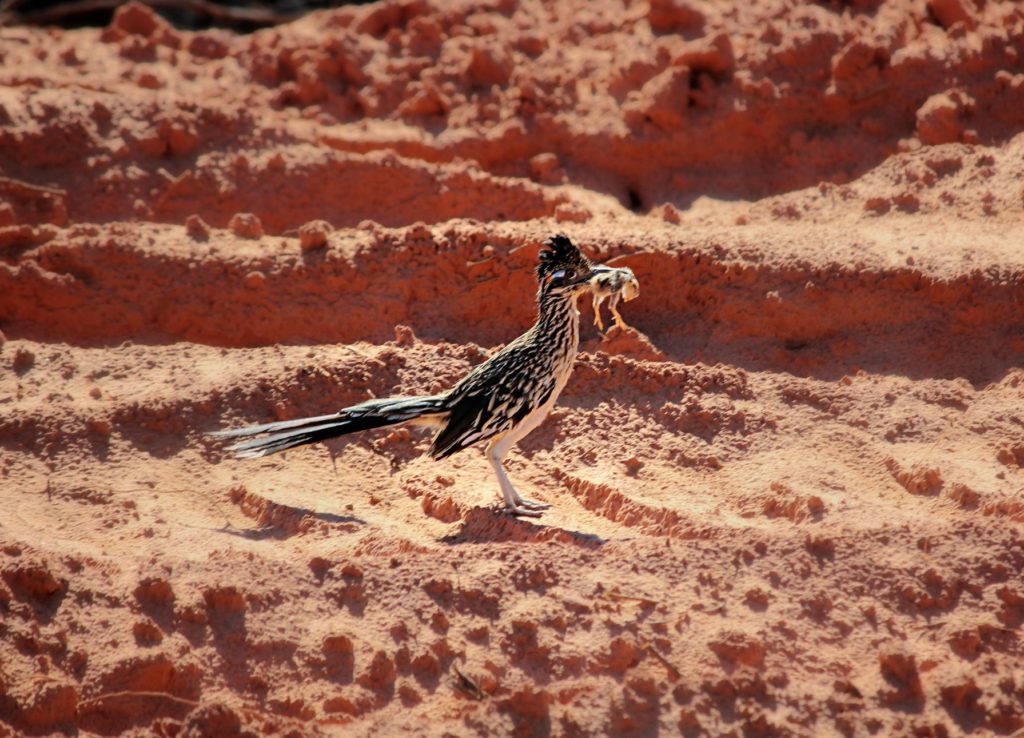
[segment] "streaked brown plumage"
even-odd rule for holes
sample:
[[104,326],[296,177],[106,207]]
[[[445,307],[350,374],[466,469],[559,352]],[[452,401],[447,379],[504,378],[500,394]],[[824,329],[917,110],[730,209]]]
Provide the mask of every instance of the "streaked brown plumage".
[[539,286],[537,297],[538,319],[529,330],[477,367],[446,393],[420,397],[398,397],[370,400],[331,414],[212,433],[218,438],[243,438],[229,448],[240,458],[256,458],[297,446],[362,430],[402,423],[438,427],[429,454],[439,460],[468,446],[487,441],[487,454],[498,478],[501,496],[509,513],[538,517],[549,505],[525,499],[514,489],[501,464],[509,449],[542,422],[554,404],[572,372],[579,341],[579,313],[575,302],[579,294],[591,288],[596,268],[564,234],[547,239],[540,253],[536,270]]

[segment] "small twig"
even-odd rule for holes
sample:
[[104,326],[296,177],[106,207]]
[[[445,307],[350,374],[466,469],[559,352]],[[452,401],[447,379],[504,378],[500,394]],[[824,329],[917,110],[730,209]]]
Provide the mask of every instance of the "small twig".
[[609,591],[602,594],[607,599],[619,601],[635,601],[652,607],[658,605],[657,601],[649,598],[622,594],[616,591]]
[[30,183],[8,177],[0,177],[0,193],[24,196],[32,196],[49,195],[64,198],[68,195],[67,190]]
[[652,656],[658,660],[668,669],[670,676],[674,679],[680,679],[681,673],[678,669],[653,647],[649,644],[645,644],[646,649]]
[[472,698],[478,700],[483,700],[485,695],[476,683],[469,677],[465,674],[453,663],[452,668],[457,676],[457,680],[455,682],[455,686]]
[[84,706],[97,704],[112,698],[135,697],[146,697],[166,699],[174,702],[192,707],[197,707],[200,703],[197,701],[184,698],[165,692],[145,691],[128,691],[122,691],[105,693],[78,703],[79,710]]

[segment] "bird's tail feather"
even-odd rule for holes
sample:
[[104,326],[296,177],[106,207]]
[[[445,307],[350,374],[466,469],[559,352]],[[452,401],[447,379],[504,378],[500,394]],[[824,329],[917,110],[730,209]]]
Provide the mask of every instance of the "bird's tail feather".
[[244,438],[227,449],[240,458],[257,458],[298,446],[359,431],[397,424],[444,413],[444,395],[420,397],[399,397],[371,400],[342,410],[333,414],[276,422],[210,433],[215,438]]

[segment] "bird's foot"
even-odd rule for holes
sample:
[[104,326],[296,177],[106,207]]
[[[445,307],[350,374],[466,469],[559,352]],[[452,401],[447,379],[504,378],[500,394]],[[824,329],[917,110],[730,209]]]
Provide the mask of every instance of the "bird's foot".
[[612,310],[614,322],[622,331],[626,331],[630,330],[630,328],[621,316],[616,310]]
[[545,510],[550,508],[551,504],[536,501],[520,497],[516,502],[518,507],[534,510]]
[[513,516],[518,516],[538,518],[542,517],[543,513],[541,509],[533,509],[517,505],[506,505],[502,511],[506,514]]

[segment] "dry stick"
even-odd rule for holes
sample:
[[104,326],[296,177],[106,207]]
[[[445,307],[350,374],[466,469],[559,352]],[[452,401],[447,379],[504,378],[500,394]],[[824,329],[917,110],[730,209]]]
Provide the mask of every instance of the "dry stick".
[[67,190],[58,188],[34,184],[8,177],[0,177],[0,193],[28,196],[50,195],[64,198],[68,195]]
[[[283,24],[301,17],[302,13],[281,13],[261,8],[243,8],[217,5],[206,0],[140,0],[150,7],[185,10],[204,15],[213,20],[228,25],[249,23],[254,25],[270,26]],[[21,0],[7,0],[0,8],[0,25],[11,23],[42,25],[52,24],[73,16],[87,13],[114,10],[124,4],[124,0],[81,0],[63,3],[37,12],[20,12],[11,9]]]
[[681,673],[678,669],[653,647],[649,644],[645,643],[645,647],[648,653],[649,653],[662,663],[669,671],[670,676],[674,679],[680,679]]
[[169,693],[164,692],[146,691],[134,691],[129,690],[123,691],[105,693],[78,703],[79,710],[84,706],[97,704],[111,698],[134,697],[149,697],[165,699],[178,703],[193,707],[197,707],[201,704],[197,701],[179,697]]
[[640,596],[626,595],[615,591],[604,592],[602,596],[606,599],[618,601],[634,601],[639,602],[645,605],[656,606],[658,602],[650,598]]

